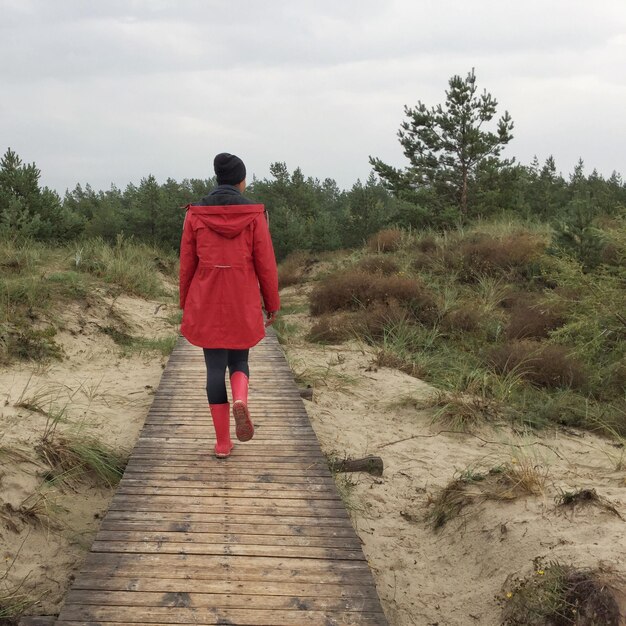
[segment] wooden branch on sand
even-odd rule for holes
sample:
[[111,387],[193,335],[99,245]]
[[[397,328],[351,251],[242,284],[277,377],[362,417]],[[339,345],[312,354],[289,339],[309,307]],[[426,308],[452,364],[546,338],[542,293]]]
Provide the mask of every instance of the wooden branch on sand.
[[332,470],[335,472],[366,472],[372,475],[378,476],[382,476],[383,472],[383,461],[381,457],[375,456],[369,456],[358,459],[351,459],[337,460],[332,463]]
[[299,394],[303,399],[307,400],[312,401],[313,397],[313,389],[312,387],[308,387],[306,388],[299,388]]

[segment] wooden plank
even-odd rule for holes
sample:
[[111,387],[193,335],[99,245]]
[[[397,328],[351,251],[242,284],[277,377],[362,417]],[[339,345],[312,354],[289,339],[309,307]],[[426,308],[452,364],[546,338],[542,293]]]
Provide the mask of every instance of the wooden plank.
[[[352,527],[346,525],[342,527],[319,525],[303,525],[274,522],[274,523],[220,523],[186,522],[155,519],[150,520],[149,528],[151,533],[223,533],[235,536],[239,534],[254,535],[310,537],[328,537],[346,539],[355,539]],[[102,531],[122,532],[127,531],[139,531],[146,534],[146,520],[133,520],[111,519],[107,517],[100,526],[99,538],[103,538]]]
[[331,478],[319,477],[313,479],[309,477],[295,478],[286,476],[278,480],[258,480],[254,482],[245,482],[245,478],[250,480],[254,477],[242,475],[234,482],[228,482],[224,476],[217,476],[209,474],[185,476],[177,475],[173,478],[172,475],[147,473],[140,477],[136,474],[127,473],[119,485],[118,492],[123,489],[146,487],[156,488],[185,489],[191,488],[204,489],[217,489],[227,492],[254,491],[256,496],[260,492],[265,492],[278,489],[282,491],[319,492],[331,491],[336,493],[334,482]]
[[[176,624],[212,625],[217,624],[233,624],[239,626],[379,626],[387,624],[382,613],[344,612],[336,614],[340,621],[333,619],[333,615],[325,611],[311,611],[304,608],[291,610],[232,609],[207,608],[203,609],[172,607],[133,608],[132,615],[127,607],[96,607],[76,605],[69,605],[62,613],[63,618],[58,622],[58,626],[66,626],[77,622],[86,626],[102,626],[103,621],[112,626],[119,624],[162,624],[169,626]],[[134,621],[128,621],[131,616]]]
[[224,511],[209,513],[205,511],[199,512],[186,512],[178,511],[174,512],[170,509],[163,511],[144,511],[133,509],[135,510],[108,510],[105,520],[124,520],[128,521],[139,520],[151,524],[147,527],[152,528],[152,522],[169,522],[176,523],[181,526],[212,522],[224,525],[232,523],[235,518],[237,523],[262,524],[284,524],[293,525],[296,529],[311,526],[334,528],[339,527],[352,528],[349,518],[345,516],[322,516],[274,515],[264,515],[260,513],[239,513],[236,518]]
[[357,597],[309,596],[304,598],[286,595],[262,595],[245,593],[229,594],[211,594],[196,592],[166,592],[78,590],[72,590],[67,596],[66,605],[74,604],[87,606],[96,605],[122,607],[151,607],[155,608],[166,607],[177,608],[181,607],[199,609],[221,608],[258,609],[280,611],[294,609],[320,611],[361,612],[371,613],[379,611],[378,601],[367,597]]
[[252,466],[242,467],[219,466],[210,470],[196,467],[187,470],[167,465],[151,466],[136,464],[128,465],[123,478],[144,478],[147,474],[157,478],[161,477],[165,480],[221,480],[223,484],[232,485],[239,481],[246,483],[253,481],[257,483],[267,483],[276,482],[313,483],[333,480],[327,466],[302,468],[291,468],[287,466],[277,466],[271,469],[266,467],[267,471],[260,473],[258,468]]
[[361,548],[357,550],[302,546],[248,545],[238,545],[231,542],[226,544],[195,544],[167,542],[155,543],[151,541],[141,542],[123,542],[101,541],[95,540],[92,545],[91,550],[97,552],[144,554],[156,553],[160,554],[209,555],[225,555],[245,557],[255,557],[274,556],[279,553],[288,558],[301,559],[326,559],[335,561],[346,560],[360,561],[365,559]]
[[240,533],[219,531],[207,532],[201,532],[194,528],[195,532],[179,532],[129,531],[117,530],[99,530],[95,542],[124,542],[129,543],[148,542],[161,544],[166,543],[179,543],[192,544],[200,546],[205,544],[216,545],[236,544],[242,546],[246,545],[259,546],[263,545],[276,546],[335,548],[339,550],[360,550],[361,546],[360,541],[355,537],[314,537],[295,534],[273,534],[265,535],[254,532]]
[[254,581],[254,585],[249,585],[245,579],[235,580],[198,579],[193,581],[185,579],[166,578],[162,579],[114,576],[107,579],[92,575],[84,575],[74,584],[73,589],[108,591],[125,591],[175,593],[193,593],[232,594],[244,592],[270,596],[329,597],[351,598],[370,597],[375,591],[373,583],[347,584],[348,583],[337,584],[337,581],[317,583],[308,583],[285,581]]
[[208,486],[192,487],[184,485],[174,486],[129,485],[125,483],[118,488],[117,493],[125,496],[136,495],[189,497],[196,498],[200,497],[221,498],[228,496],[239,498],[293,499],[298,498],[304,500],[318,500],[339,502],[343,503],[334,489],[276,489],[272,490],[262,489],[236,489],[212,488]]
[[353,584],[362,580],[373,581],[366,561],[360,560],[304,559],[282,556],[262,556],[252,559],[234,555],[211,555],[158,553],[145,553],[139,554],[90,552],[83,563],[82,571],[101,575],[105,578],[119,575],[129,577],[166,578],[218,579],[226,573],[230,579],[277,581],[289,580],[303,582],[318,582],[344,580],[352,580]]

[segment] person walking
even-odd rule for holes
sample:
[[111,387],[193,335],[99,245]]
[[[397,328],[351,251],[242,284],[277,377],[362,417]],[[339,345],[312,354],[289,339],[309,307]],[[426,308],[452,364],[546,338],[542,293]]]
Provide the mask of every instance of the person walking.
[[179,295],[182,314],[181,333],[190,343],[203,348],[207,372],[206,392],[216,435],[215,454],[217,458],[228,458],[233,447],[230,435],[230,408],[225,381],[226,367],[229,371],[232,396],[232,409],[238,441],[248,441],[253,437],[254,429],[248,406],[249,350],[265,337],[265,328],[274,322],[280,305],[276,262],[264,205],[255,203],[243,196],[246,185],[246,168],[240,157],[227,153],[219,153],[213,161],[218,186],[199,201],[188,205],[181,238]]

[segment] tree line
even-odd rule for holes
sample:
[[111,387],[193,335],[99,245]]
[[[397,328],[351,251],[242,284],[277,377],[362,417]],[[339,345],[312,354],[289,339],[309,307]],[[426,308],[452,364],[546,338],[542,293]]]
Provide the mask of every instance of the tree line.
[[[429,108],[423,102],[405,109],[406,118],[397,134],[409,163],[404,169],[394,168],[371,156],[372,172],[365,181],[357,181],[345,191],[331,178],[323,180],[306,176],[299,167],[291,171],[283,161],[271,164],[269,178],[251,180],[245,195],[267,206],[277,257],[283,258],[294,250],[322,251],[359,246],[369,236],[385,227],[445,229],[479,217],[487,218],[506,213],[525,219],[552,221],[565,235],[573,230],[589,231],[598,215],[616,215],[626,208],[626,186],[617,172],[606,179],[595,170],[587,174],[581,159],[568,177],[560,174],[552,156],[541,164],[536,157],[528,166],[501,157],[502,149],[512,140],[513,122],[507,111],[493,125],[498,103],[486,90],[479,94],[474,69],[466,77],[452,76],[444,104]],[[62,242],[84,237],[99,237],[113,242],[119,233],[175,250],[178,246],[185,211],[183,207],[207,194],[215,186],[214,178],[157,181],[151,174],[121,190],[116,185],[105,191],[78,184],[61,198],[56,192],[40,185],[40,172],[34,163],[26,164],[9,147],[0,161],[0,235]]]

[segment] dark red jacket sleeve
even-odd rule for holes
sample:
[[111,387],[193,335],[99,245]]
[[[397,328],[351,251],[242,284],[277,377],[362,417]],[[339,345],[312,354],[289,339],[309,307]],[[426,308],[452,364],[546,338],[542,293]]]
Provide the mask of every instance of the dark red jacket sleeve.
[[179,289],[179,304],[181,309],[184,309],[187,294],[198,263],[198,259],[196,251],[196,241],[189,214],[187,214],[184,221],[182,239],[181,237],[180,256]]
[[253,249],[253,257],[255,270],[258,278],[265,310],[268,312],[277,312],[280,308],[280,300],[278,290],[278,281],[276,261],[268,224],[265,214],[261,214],[255,221]]

